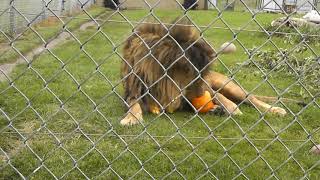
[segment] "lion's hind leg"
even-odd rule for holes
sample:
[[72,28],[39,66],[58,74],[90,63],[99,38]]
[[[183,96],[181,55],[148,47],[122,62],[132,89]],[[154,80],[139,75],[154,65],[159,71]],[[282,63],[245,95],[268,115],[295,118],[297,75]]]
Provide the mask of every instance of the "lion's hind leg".
[[273,113],[273,114],[284,115],[286,114],[286,112],[283,108],[277,107],[272,106],[262,101],[257,99],[254,95],[248,95],[248,93],[239,86],[236,84],[234,82],[224,75],[216,72],[212,72],[206,76],[205,79],[211,86],[214,90],[218,91],[226,97],[231,100],[235,102],[240,102],[244,101],[245,103],[250,104],[260,109],[261,110],[267,111]]

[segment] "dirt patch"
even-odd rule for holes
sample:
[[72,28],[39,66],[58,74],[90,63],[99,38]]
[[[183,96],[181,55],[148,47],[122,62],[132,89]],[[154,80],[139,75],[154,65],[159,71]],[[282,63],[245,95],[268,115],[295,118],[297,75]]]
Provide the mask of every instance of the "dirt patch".
[[[9,75],[12,71],[16,65],[20,64],[25,63],[28,61],[30,62],[33,58],[42,53],[42,52],[55,47],[59,44],[66,42],[67,38],[69,38],[70,34],[66,32],[61,32],[60,34],[50,41],[46,47],[43,46],[45,45],[40,45],[24,55],[24,57],[20,57],[13,63],[4,64],[0,65],[0,82],[5,81],[12,81],[9,77]],[[95,26],[96,25],[94,21],[90,21],[83,24],[78,28],[81,30],[85,30],[89,27]],[[47,20],[45,24],[47,25],[51,23],[56,23],[54,19],[50,19],[52,20]],[[100,15],[98,18],[103,15]]]
[[3,155],[0,155],[0,163],[1,161],[0,165],[1,164],[5,162],[6,162],[7,158]]
[[[1,150],[0,153],[0,164],[3,163],[5,163],[8,159],[9,158],[16,156],[20,151],[21,149],[25,147],[25,145],[20,138],[16,138],[16,133],[12,132],[12,136],[9,131],[6,137],[7,139],[8,137],[8,148],[4,154]],[[26,122],[22,124],[20,129],[18,131],[26,137],[33,133],[36,128],[39,127],[39,123],[36,122],[36,121],[32,121],[30,122]],[[27,144],[31,144],[33,140],[29,139]]]
[[[18,154],[21,148],[25,146],[24,145],[21,140],[19,140],[15,138],[10,138],[7,139],[11,141],[7,143],[10,143],[7,149],[8,150],[4,150],[5,152],[4,154],[1,150],[0,153],[0,164],[3,163],[4,163],[9,159],[7,158],[13,157],[17,154]],[[8,136],[10,137],[10,135]]]
[[81,25],[79,29],[82,31],[86,30],[87,28],[92,27],[98,25],[93,21],[86,23],[82,25]]
[[0,51],[1,55],[3,51],[4,52],[10,49],[10,45],[9,47],[8,43],[0,43]]
[[17,59],[14,63],[0,65],[0,82],[5,80],[9,80],[10,82],[10,78],[8,76],[12,71],[15,66],[19,64],[25,63],[26,61],[30,61],[36,56],[40,54],[44,51],[48,49],[52,49],[53,48],[57,45],[61,43],[67,39],[70,35],[66,32],[61,32],[58,37],[52,40],[48,43],[47,47],[44,47],[44,45],[39,46],[28,53],[23,56],[25,57],[21,57]]
[[42,21],[36,24],[38,25],[35,26],[44,27],[48,27],[55,26],[59,23],[59,19],[57,17],[53,16],[52,16],[50,17],[49,17]]

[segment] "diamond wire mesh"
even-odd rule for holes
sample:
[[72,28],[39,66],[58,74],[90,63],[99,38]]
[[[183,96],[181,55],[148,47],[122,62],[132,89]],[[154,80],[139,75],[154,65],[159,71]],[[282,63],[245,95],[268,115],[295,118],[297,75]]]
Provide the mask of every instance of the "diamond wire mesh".
[[[240,86],[244,81],[237,76],[242,73],[249,73],[253,69],[243,72],[247,63],[252,63],[258,73],[262,78],[253,85],[249,94],[253,94],[259,89],[269,87],[271,93],[278,97],[272,106],[281,105],[288,113],[286,118],[266,115],[270,109],[263,111],[254,106],[255,111],[249,110],[241,118],[230,114],[211,119],[211,115],[202,115],[197,112],[185,115],[181,112],[172,115],[163,110],[156,116],[144,115],[144,120],[134,127],[127,128],[119,126],[119,122],[125,115],[124,106],[130,106],[122,96],[121,84],[126,78],[115,78],[118,74],[120,61],[126,62],[120,49],[127,37],[134,35],[140,39],[150,52],[152,48],[145,41],[134,29],[137,25],[146,23],[147,18],[152,17],[157,25],[173,25],[160,18],[156,8],[162,1],[150,2],[143,0],[148,12],[135,20],[125,11],[116,10],[94,17],[90,11],[84,8],[89,1],[77,1],[84,15],[78,18],[90,20],[90,24],[86,23],[84,32],[78,32],[68,27],[73,20],[67,20],[49,5],[55,1],[41,1],[48,6],[43,7],[61,25],[53,38],[46,38],[34,25],[37,18],[30,18],[18,9],[13,1],[0,16],[5,17],[8,9],[14,9],[27,25],[23,27],[21,33],[11,38],[1,26],[2,42],[8,43],[24,64],[20,65],[10,75],[3,65],[0,70],[4,79],[0,91],[1,130],[0,155],[2,161],[0,165],[0,174],[3,179],[14,177],[25,179],[33,178],[37,179],[46,178],[58,179],[69,178],[82,178],[86,179],[97,178],[150,178],[154,179],[177,178],[247,179],[252,178],[277,179],[281,178],[318,179],[319,157],[310,155],[307,149],[319,142],[319,121],[316,116],[319,112],[319,91],[310,91],[295,68],[287,61],[288,54],[293,53],[302,43],[316,60],[312,66],[320,66],[317,45],[311,44],[306,40],[306,34],[288,20],[284,21],[274,30],[267,30],[259,17],[264,5],[259,9],[251,9],[245,1],[237,1],[251,18],[236,27],[225,16],[227,6],[218,8],[214,3],[210,5],[215,8],[216,14],[207,25],[198,25],[190,9],[184,9],[180,1],[174,0],[181,10],[180,18],[187,18],[202,36],[187,48],[183,48],[176,42],[180,49],[184,51],[193,46],[198,40],[203,39],[211,45],[212,41],[205,40],[211,30],[226,30],[232,38],[228,42],[237,44],[243,54],[247,55],[244,62],[232,67],[225,60],[218,49],[217,62],[230,78]],[[268,44],[280,54],[281,60],[277,65],[268,70],[263,69],[256,59],[255,54]],[[26,55],[16,43],[30,30],[42,43],[42,48],[30,55]],[[281,97],[288,95],[294,86],[298,86],[300,90],[306,92],[308,102],[301,108],[285,102]],[[278,65],[286,64],[295,77],[281,88],[273,76]],[[298,36],[302,40],[292,45],[286,53],[274,37],[279,34]],[[265,36],[253,50],[249,49],[242,35],[244,32],[261,33]],[[286,17],[294,17],[294,13],[287,14],[277,0],[269,3],[275,3]],[[281,28],[289,22],[294,32],[281,32]],[[204,79],[200,75],[183,89],[178,89],[182,92],[198,79]],[[123,38],[116,34],[117,29],[120,34],[130,31]],[[167,71],[153,54],[148,54],[157,62]],[[105,42],[99,47],[95,47],[99,40]],[[36,17],[40,17],[43,11],[35,12]],[[181,92],[181,97],[190,103],[186,96]],[[172,36],[167,33],[158,43],[164,39]],[[62,35],[65,42],[57,41]],[[252,30],[251,22],[258,28]],[[151,94],[147,92],[137,99]],[[56,49],[58,43],[63,49]],[[238,106],[244,106],[245,99]],[[272,119],[285,122],[280,124]],[[315,5],[305,1],[315,9]],[[132,70],[131,74],[139,78]],[[102,48],[95,52],[90,47],[94,49]],[[177,83],[170,79],[178,87]]]
[[[0,19],[2,30],[6,31],[10,31],[12,33],[19,33],[23,30],[26,25],[27,27],[27,23],[24,18],[24,17],[33,22],[36,23],[45,19],[50,15],[51,15],[50,11],[54,11],[57,16],[61,16],[65,14],[73,13],[80,9],[80,4],[75,0],[65,1],[67,0],[54,0],[48,1],[47,5],[49,6],[49,12],[46,12],[46,1],[38,0],[23,1],[11,0],[4,0],[0,2],[0,7],[1,15]],[[91,6],[94,2],[93,0],[86,2],[86,6]],[[19,16],[21,12],[24,16]],[[80,1],[83,2],[85,1]]]

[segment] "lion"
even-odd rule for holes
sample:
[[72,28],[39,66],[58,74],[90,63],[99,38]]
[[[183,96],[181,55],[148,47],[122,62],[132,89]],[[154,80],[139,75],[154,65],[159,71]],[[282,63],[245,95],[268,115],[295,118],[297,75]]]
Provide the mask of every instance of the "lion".
[[183,19],[177,19],[170,25],[165,25],[158,23],[148,24],[144,24],[137,26],[133,34],[126,40],[123,51],[123,61],[121,67],[121,77],[123,81],[124,91],[124,99],[128,108],[128,112],[124,118],[119,122],[123,125],[133,125],[143,121],[143,113],[148,111],[154,114],[159,114],[162,112],[172,113],[178,110],[187,109],[191,107],[190,100],[200,96],[206,91],[209,91],[213,98],[212,101],[221,107],[227,112],[233,115],[241,115],[242,113],[236,103],[243,102],[250,104],[262,110],[281,115],[285,115],[286,111],[282,108],[278,107],[274,107],[260,100],[254,95],[249,94],[226,76],[220,73],[210,70],[211,65],[217,58],[217,54],[213,48],[205,40],[200,34],[198,30]]

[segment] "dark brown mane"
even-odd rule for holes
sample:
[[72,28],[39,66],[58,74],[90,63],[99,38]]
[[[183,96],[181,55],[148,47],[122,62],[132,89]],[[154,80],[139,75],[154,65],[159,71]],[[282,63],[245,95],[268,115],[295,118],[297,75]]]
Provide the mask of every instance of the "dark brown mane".
[[214,57],[215,53],[211,47],[200,37],[200,33],[195,27],[188,25],[185,20],[175,21],[171,25],[165,26],[161,24],[144,24],[135,28],[135,33],[128,38],[124,47],[124,59],[128,62],[124,62],[122,66],[122,77],[127,77],[124,84],[125,90],[125,98],[130,105],[132,99],[138,99],[143,100],[146,105],[155,104],[160,105],[167,110],[172,112],[181,106],[181,94],[186,94],[188,88],[195,78],[202,76],[208,72],[208,66]]
[[[264,111],[269,111],[275,114],[282,115],[286,115],[286,110],[280,107],[276,107],[259,100],[253,95],[248,93],[226,76],[217,72],[209,70],[210,63],[216,58],[216,54],[213,49],[202,37],[199,32],[195,27],[187,25],[189,21],[177,19],[170,25],[165,25],[159,23],[138,25],[134,30],[134,32],[127,40],[124,47],[124,57],[122,65],[121,73],[125,91],[125,99],[128,105],[129,110],[125,117],[119,122],[123,125],[130,125],[137,124],[143,120],[143,110],[146,110],[156,115],[161,115],[164,111],[172,113],[179,109],[189,110],[193,110],[197,113],[201,112],[205,113],[220,107],[222,110],[231,115],[241,115],[242,113],[236,103],[238,102],[250,104]],[[230,49],[222,52],[223,53],[235,52],[236,48],[234,44],[226,42],[222,46]]]

